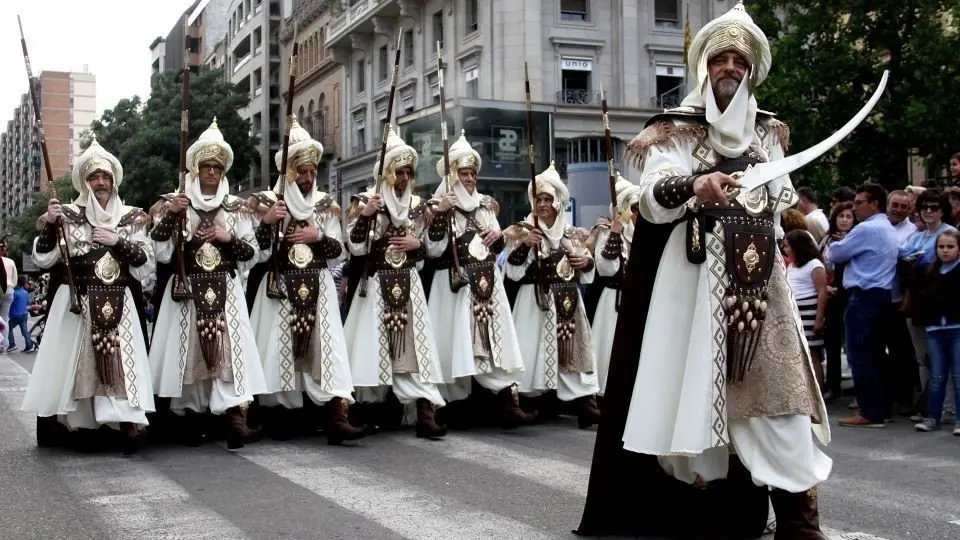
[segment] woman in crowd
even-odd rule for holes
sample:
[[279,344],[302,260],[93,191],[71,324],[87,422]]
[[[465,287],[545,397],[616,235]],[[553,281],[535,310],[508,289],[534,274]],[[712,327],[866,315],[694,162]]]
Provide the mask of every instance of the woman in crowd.
[[[841,359],[844,331],[844,312],[848,299],[848,292],[843,286],[843,274],[846,264],[834,265],[828,262],[825,266],[827,274],[828,298],[825,316],[824,340],[826,359],[826,382],[828,390],[823,398],[830,399],[840,397],[842,393],[841,383],[842,379]],[[838,202],[833,208],[830,215],[828,232],[821,242],[820,249],[821,255],[829,245],[844,238],[856,223],[852,202]]]
[[811,356],[817,381],[822,391],[824,386],[823,365],[823,341],[824,319],[828,297],[826,272],[817,246],[809,232],[801,229],[796,229],[787,233],[784,239],[784,250],[791,261],[786,270],[787,278],[797,304]]
[[[919,288],[927,340],[931,374],[928,389],[927,416],[915,426],[916,431],[927,432],[939,429],[942,418],[948,378],[952,374],[956,410],[960,410],[960,380],[957,376],[960,371],[960,263],[960,232],[953,230],[945,230],[936,237],[936,260],[926,273]],[[953,430],[953,435],[960,436],[960,421]]]

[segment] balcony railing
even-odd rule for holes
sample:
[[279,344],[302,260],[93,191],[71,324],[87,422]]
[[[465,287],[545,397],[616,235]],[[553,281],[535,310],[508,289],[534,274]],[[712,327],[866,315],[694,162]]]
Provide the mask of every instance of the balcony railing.
[[599,105],[601,101],[599,92],[593,92],[588,90],[576,89],[564,89],[556,93],[557,102],[562,104],[585,105]]
[[663,95],[650,97],[651,107],[657,109],[666,109],[678,107],[684,98],[680,95],[676,94],[667,94]]
[[233,70],[233,73],[237,73],[240,69],[250,61],[253,55],[249,53],[238,61],[236,63]]
[[356,156],[367,152],[367,148],[365,143],[360,143],[352,145],[352,156]]

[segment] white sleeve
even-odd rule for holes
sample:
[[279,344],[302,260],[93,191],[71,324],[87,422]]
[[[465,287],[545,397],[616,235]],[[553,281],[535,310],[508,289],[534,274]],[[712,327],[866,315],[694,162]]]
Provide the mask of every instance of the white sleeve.
[[327,260],[328,268],[334,268],[346,258],[345,248],[343,246],[343,231],[339,215],[331,212],[324,212],[321,217],[320,227],[323,236],[335,240],[342,246],[338,256]]
[[610,229],[604,229],[599,232],[594,254],[594,258],[596,266],[596,271],[599,276],[607,277],[615,275],[618,271],[620,267],[620,257],[611,260],[604,257],[601,254],[605,247],[607,242],[611,235]]
[[148,236],[145,228],[141,225],[135,225],[128,240],[144,250],[147,259],[145,263],[139,266],[130,266],[130,273],[133,278],[141,282],[142,286],[148,284],[151,279],[155,278],[156,270],[156,259],[154,253],[154,244]]
[[646,151],[642,169],[639,173],[639,181],[634,180],[637,175],[635,169],[629,173],[630,181],[640,187],[639,210],[641,217],[650,222],[658,224],[670,223],[682,217],[686,210],[686,206],[682,205],[678,208],[667,208],[659,204],[654,195],[654,188],[661,179],[678,176],[688,176],[693,174],[693,152],[692,143],[685,140],[673,140],[650,146]]

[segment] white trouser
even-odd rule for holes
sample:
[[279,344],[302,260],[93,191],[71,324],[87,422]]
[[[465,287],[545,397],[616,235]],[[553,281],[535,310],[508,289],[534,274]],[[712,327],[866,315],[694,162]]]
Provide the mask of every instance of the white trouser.
[[[394,374],[392,388],[397,399],[404,405],[414,403],[419,399],[426,399],[440,408],[446,404],[439,391],[436,384],[420,382],[413,374]],[[375,387],[356,387],[357,400],[361,402],[383,402],[390,387],[385,385]]]
[[481,386],[486,389],[496,393],[519,382],[516,378],[501,368],[495,367],[488,373],[478,373],[472,376],[459,377],[455,379],[455,382],[443,384],[440,388],[440,392],[447,401],[456,401],[465,399],[470,395],[472,388],[472,379],[476,379]]
[[[557,395],[559,400],[567,402],[583,397],[596,395],[599,391],[597,372],[589,373],[566,373],[562,372],[558,374]],[[521,375],[520,392],[526,396],[533,397],[541,395],[545,390],[531,388],[534,375],[531,371],[526,371]]]
[[181,396],[171,398],[170,410],[178,415],[183,415],[186,408],[198,413],[206,411],[209,407],[210,412],[216,415],[221,415],[231,408],[252,402],[252,397],[248,395],[237,395],[234,383],[225,382],[219,379],[210,379],[183,386]]
[[107,425],[115,430],[120,422],[129,422],[145,426],[149,424],[144,410],[132,407],[127,400],[112,397],[94,396],[93,398],[83,399],[76,402],[76,409],[65,414],[58,415],[58,421],[72,430],[79,429],[96,429],[102,425]]
[[308,373],[298,372],[295,378],[296,384],[296,389],[291,391],[283,391],[259,395],[259,403],[263,406],[270,407],[279,405],[287,409],[303,408],[303,391],[316,405],[322,405],[337,397],[345,400],[351,405],[355,402],[350,391],[333,389],[333,392],[326,392]]
[[[755,485],[777,488],[793,493],[803,492],[825,481],[831,473],[832,461],[816,444],[809,417],[801,414],[772,417],[761,417],[730,421],[728,427],[732,449],[752,476]],[[697,456],[659,456],[659,462],[665,471],[680,480],[692,484],[698,476],[707,482],[727,477],[730,446],[709,448]]]

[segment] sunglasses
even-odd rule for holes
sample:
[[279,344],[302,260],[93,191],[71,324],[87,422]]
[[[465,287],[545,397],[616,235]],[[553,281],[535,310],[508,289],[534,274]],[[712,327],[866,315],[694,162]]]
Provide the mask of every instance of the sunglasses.
[[940,211],[943,209],[938,205],[924,205],[920,207],[920,211]]

